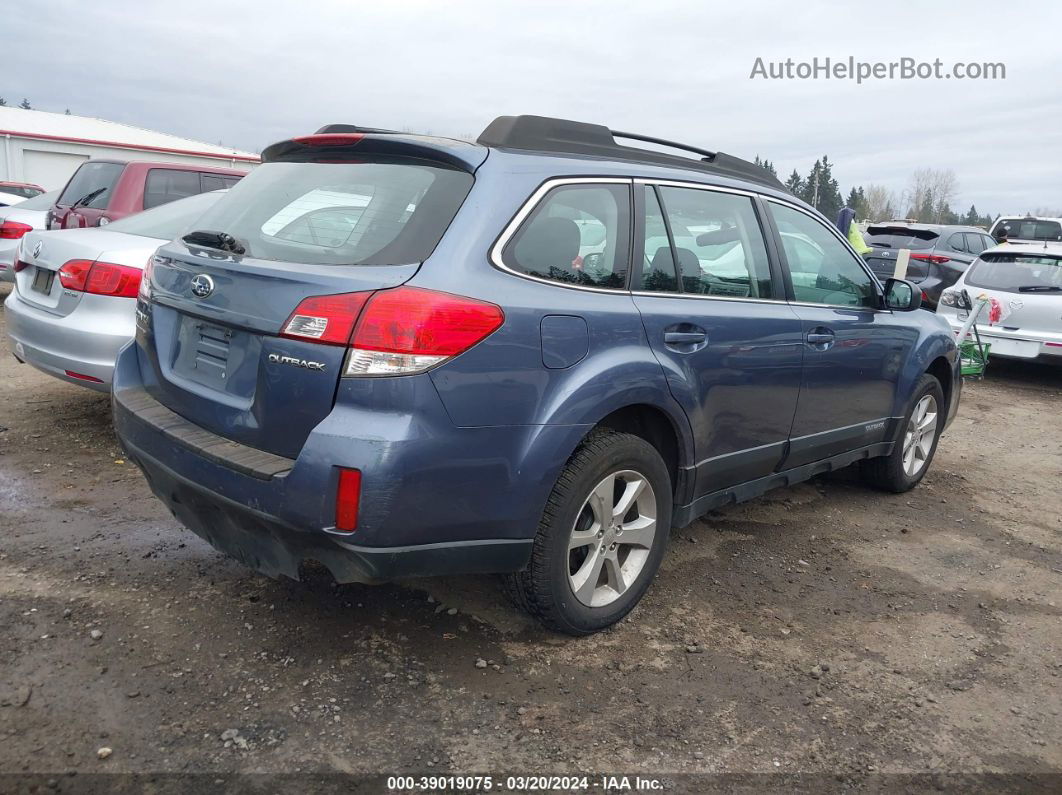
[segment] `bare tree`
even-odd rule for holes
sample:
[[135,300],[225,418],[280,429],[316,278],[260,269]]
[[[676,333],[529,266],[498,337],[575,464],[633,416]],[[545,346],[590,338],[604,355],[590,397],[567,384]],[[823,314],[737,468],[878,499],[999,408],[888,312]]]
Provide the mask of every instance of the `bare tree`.
[[941,169],[923,168],[915,171],[904,194],[904,204],[908,208],[907,215],[925,223],[934,223],[941,222],[957,192],[958,184],[954,171],[950,169]]
[[1045,207],[1039,207],[1034,210],[1033,215],[1043,217],[1057,218],[1062,217],[1062,209]]
[[864,193],[868,218],[873,221],[884,221],[895,217],[897,204],[894,194],[883,186],[875,184],[871,184],[865,187]]

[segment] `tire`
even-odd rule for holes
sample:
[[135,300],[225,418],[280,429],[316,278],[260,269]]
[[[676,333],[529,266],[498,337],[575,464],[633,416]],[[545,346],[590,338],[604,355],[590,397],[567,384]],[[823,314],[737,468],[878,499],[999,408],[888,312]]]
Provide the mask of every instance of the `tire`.
[[[633,609],[649,587],[665,551],[672,515],[672,487],[668,470],[657,449],[638,436],[611,431],[595,431],[583,442],[566,464],[548,500],[536,535],[529,567],[506,577],[507,589],[514,602],[550,629],[576,636],[591,634],[618,622]],[[628,503],[626,513],[617,514]]]
[[[903,493],[915,487],[922,479],[931,465],[944,424],[947,410],[941,385],[935,377],[924,373],[917,383],[913,397],[894,437],[894,449],[889,455],[861,462],[861,474],[868,484],[879,489],[895,493]],[[930,438],[926,431],[919,431],[917,426],[924,425],[930,413],[935,414]]]

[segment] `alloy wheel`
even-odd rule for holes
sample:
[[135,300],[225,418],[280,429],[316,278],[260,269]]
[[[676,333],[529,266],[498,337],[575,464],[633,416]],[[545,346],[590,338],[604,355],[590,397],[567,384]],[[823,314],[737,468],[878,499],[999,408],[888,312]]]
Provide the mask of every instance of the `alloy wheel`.
[[655,493],[647,477],[633,470],[623,470],[608,475],[595,486],[579,511],[570,536],[568,548],[568,575],[571,588],[578,601],[589,607],[605,606],[616,600],[634,584],[649,558],[657,528]]
[[932,450],[938,423],[938,414],[937,403],[933,395],[927,394],[920,399],[910,417],[903,441],[902,461],[905,474],[909,477],[917,475],[924,467]]

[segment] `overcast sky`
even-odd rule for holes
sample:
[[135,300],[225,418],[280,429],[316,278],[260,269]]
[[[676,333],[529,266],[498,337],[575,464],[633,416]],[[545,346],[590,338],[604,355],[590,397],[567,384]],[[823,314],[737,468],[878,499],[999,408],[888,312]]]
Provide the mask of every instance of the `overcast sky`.
[[[783,180],[794,167],[804,175],[818,156],[828,153],[844,194],[855,184],[878,183],[902,192],[913,170],[923,167],[951,168],[960,185],[954,207],[996,213],[1062,207],[1062,3],[1033,1],[1010,7],[996,2],[753,2],[584,1],[482,2],[313,0],[235,3],[226,1],[52,0],[17,4],[17,13],[5,14],[0,31],[0,95],[13,105],[25,96],[40,110],[70,111],[255,151],[276,140],[314,130],[326,122],[347,122],[452,135],[475,135],[496,115],[530,113],[578,119],[705,146],[750,159],[758,154],[774,161]],[[872,61],[929,60],[1005,63],[1006,80],[774,81],[749,79],[756,58],[808,60],[813,57]]]

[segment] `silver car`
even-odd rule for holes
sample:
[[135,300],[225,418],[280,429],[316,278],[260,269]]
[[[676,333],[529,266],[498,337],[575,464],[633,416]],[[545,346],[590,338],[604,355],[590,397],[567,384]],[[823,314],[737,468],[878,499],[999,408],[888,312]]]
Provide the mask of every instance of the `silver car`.
[[0,208],[0,282],[13,282],[15,256],[22,238],[30,231],[46,228],[47,213],[61,192],[57,190],[49,193],[45,193],[21,202],[15,206]]
[[101,391],[109,391],[117,352],[135,333],[136,298],[144,265],[158,247],[185,232],[225,191],[216,191],[183,199],[119,220],[101,228],[31,232],[22,238],[15,268],[16,285],[4,304],[10,347],[16,358],[60,379]]
[[991,344],[990,358],[1000,357],[1062,364],[1062,243],[1006,243],[983,252],[956,283],[942,293],[936,313],[946,319],[957,333],[970,315],[961,297],[964,290],[973,303],[983,296],[992,302],[978,317],[977,329],[982,341]]

